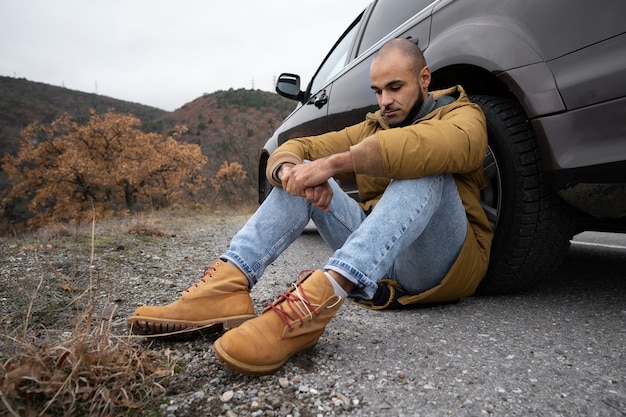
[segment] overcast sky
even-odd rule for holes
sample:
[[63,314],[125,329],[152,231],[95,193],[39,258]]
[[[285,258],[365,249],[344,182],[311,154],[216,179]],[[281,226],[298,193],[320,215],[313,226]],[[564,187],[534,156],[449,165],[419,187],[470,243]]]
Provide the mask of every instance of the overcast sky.
[[336,40],[371,0],[79,0],[0,0],[0,75],[21,78],[148,105],[172,111],[206,93],[233,88],[253,88],[274,92],[273,81],[281,72],[299,73],[307,84],[322,59]]

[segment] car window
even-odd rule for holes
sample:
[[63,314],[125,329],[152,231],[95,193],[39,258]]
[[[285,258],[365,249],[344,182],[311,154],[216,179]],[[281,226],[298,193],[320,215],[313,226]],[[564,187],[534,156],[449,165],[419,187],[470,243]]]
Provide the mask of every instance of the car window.
[[362,15],[361,14],[353,23],[340,40],[336,43],[334,47],[318,70],[311,83],[310,92],[315,93],[343,68],[347,63],[349,53],[358,28],[358,23]]
[[435,0],[378,0],[367,23],[367,27],[362,37],[358,54],[362,53],[403,23],[432,3]]

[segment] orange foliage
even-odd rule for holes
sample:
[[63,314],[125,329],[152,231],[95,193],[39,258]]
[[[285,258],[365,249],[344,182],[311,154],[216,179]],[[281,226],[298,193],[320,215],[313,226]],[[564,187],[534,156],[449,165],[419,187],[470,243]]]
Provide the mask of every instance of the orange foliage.
[[243,179],[244,181],[248,175],[241,164],[237,162],[229,163],[225,160],[220,167],[214,178],[209,179],[216,194],[219,194],[223,190],[226,185],[230,185],[230,188],[234,188],[238,186]]
[[175,139],[186,130],[178,126],[172,136],[165,138],[159,134],[141,132],[139,119],[131,115],[124,115],[110,111],[101,116],[92,110],[90,118],[84,125],[76,124],[68,114],[60,116],[49,125],[34,123],[26,127],[22,132],[23,141],[17,155],[4,157],[2,168],[8,173],[12,186],[10,196],[28,200],[28,208],[33,216],[30,223],[35,226],[55,221],[84,221],[92,218],[92,208],[99,217],[114,212],[138,210],[147,203],[156,208],[183,201],[203,186],[204,178],[200,173],[207,160],[198,145],[181,143]]

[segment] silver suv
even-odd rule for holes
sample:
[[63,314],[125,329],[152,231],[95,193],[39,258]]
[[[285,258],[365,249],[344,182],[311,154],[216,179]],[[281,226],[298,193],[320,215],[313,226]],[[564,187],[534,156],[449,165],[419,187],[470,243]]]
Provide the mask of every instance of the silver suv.
[[[496,231],[489,271],[479,288],[480,293],[497,294],[522,290],[549,276],[567,251],[572,235],[585,230],[626,231],[626,0],[523,0],[376,0],[359,15],[333,47],[304,91],[300,88],[300,76],[283,73],[277,83],[277,93],[300,102],[267,142],[260,158],[259,172],[263,174],[269,153],[289,138],[319,134],[360,122],[366,113],[376,109],[376,100],[369,87],[369,67],[374,53],[386,40],[397,37],[415,39],[423,50],[432,72],[431,90],[460,84],[482,108],[488,120],[489,149],[484,166],[489,185],[482,193],[483,207]],[[259,195],[261,202],[271,188],[262,175],[259,180]],[[351,183],[342,183],[343,188],[350,191]]]

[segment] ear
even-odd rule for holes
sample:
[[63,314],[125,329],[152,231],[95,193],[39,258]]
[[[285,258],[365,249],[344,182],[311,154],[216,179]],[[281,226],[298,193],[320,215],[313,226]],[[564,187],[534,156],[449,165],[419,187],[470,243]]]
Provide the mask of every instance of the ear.
[[423,67],[419,74],[419,78],[420,86],[423,89],[427,90],[429,86],[431,79],[431,74],[430,69],[428,66],[424,66],[426,67]]

